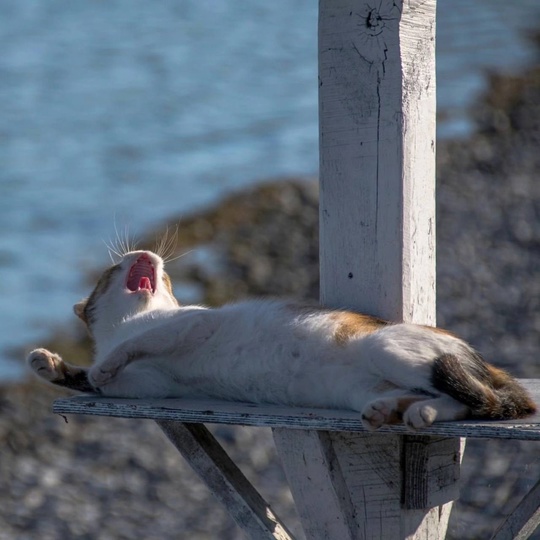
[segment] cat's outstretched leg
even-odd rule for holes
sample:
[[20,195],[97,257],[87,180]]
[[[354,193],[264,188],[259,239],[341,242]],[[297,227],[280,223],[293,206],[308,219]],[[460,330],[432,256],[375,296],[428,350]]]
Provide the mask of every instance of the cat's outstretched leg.
[[471,410],[465,405],[446,395],[435,397],[423,395],[404,394],[402,395],[391,395],[383,396],[367,403],[362,411],[362,424],[369,430],[375,430],[384,425],[397,424],[403,422],[410,430],[418,430],[429,426],[435,422],[458,420],[467,418]]
[[405,393],[397,394],[393,392],[385,396],[384,395],[369,402],[362,408],[362,422],[365,428],[371,431],[375,430],[386,424],[387,425],[402,423],[405,413],[410,407],[413,404],[425,401],[431,401],[428,396],[415,394]]
[[412,403],[403,414],[403,421],[406,426],[412,430],[416,430],[430,426],[435,421],[439,422],[461,420],[470,417],[470,409],[464,404],[446,395],[441,395],[440,397],[424,400],[420,402]]
[[36,375],[55,385],[86,393],[96,393],[98,392],[90,383],[88,379],[88,369],[66,363],[59,355],[42,348],[31,351],[27,360],[29,365]]

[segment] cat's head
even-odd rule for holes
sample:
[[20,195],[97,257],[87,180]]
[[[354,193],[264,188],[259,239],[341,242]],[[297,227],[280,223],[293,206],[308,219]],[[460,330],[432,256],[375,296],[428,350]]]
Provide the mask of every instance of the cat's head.
[[164,270],[164,264],[162,258],[150,251],[132,251],[125,254],[119,262],[103,272],[90,296],[78,303],[74,307],[75,314],[85,322],[92,334],[98,325],[103,328],[113,328],[123,321],[140,313],[148,311],[173,309],[179,306],[173,294],[170,278]]

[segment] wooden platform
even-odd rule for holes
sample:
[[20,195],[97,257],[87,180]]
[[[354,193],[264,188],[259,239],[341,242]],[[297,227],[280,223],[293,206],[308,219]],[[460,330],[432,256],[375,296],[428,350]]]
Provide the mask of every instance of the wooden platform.
[[[459,463],[461,459],[465,438],[540,440],[540,414],[519,421],[466,421],[438,423],[414,435],[403,426],[385,427],[366,437],[359,413],[352,411],[284,407],[203,399],[164,399],[147,400],[78,396],[54,401],[53,411],[61,415],[78,414],[154,420],[236,522],[251,539],[295,540],[290,531],[232,461],[204,424],[209,423],[264,427],[271,427],[281,457],[309,456],[309,471],[285,468],[295,500],[303,500],[317,488],[328,506],[334,498],[334,489],[342,484],[340,493],[346,492],[345,487],[350,478],[367,477],[387,469],[392,473],[394,460],[389,459],[389,454],[400,456],[403,469],[402,485],[394,494],[397,501],[392,501],[387,493],[383,498],[386,528],[398,531],[402,520],[399,508],[408,509],[413,514],[429,507],[436,512],[445,511],[447,521],[451,505],[445,503],[458,497]],[[493,540],[525,540],[536,530],[540,521],[540,480],[508,518],[502,522],[493,536]],[[319,516],[308,508],[299,508],[307,538],[364,538],[354,518],[357,495],[352,488],[354,497],[348,502],[350,523],[345,527],[339,523],[324,523],[326,530],[320,531]],[[536,402],[540,403],[540,380],[521,380]],[[409,520],[407,538],[418,538],[417,521]],[[385,538],[389,535],[383,530],[373,532],[372,538]],[[380,460],[379,466],[373,469],[373,456]],[[340,456],[347,448],[347,464]],[[366,447],[372,455],[367,461]],[[367,506],[369,500],[359,501]],[[323,477],[326,470],[331,477]]]
[[[70,398],[56,400],[52,410],[58,414],[81,414],[116,417],[176,421],[186,423],[208,423],[324,431],[366,432],[361,422],[359,413],[349,411],[282,407],[271,405],[261,405],[213,400],[175,399],[145,400],[108,398],[88,396],[79,396]],[[423,435],[446,437],[492,438],[528,440],[540,440],[540,413],[522,420],[510,421],[466,421],[438,423],[417,433]],[[540,380],[525,380],[521,381],[538,404],[540,402]],[[377,433],[412,434],[403,425],[378,429]]]

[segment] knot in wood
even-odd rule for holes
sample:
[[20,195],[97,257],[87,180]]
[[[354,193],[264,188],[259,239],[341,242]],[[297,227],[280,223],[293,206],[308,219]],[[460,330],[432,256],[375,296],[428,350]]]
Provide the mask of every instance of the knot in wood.
[[369,35],[374,36],[380,35],[382,33],[384,26],[383,18],[382,17],[377,9],[373,8],[368,13],[365,24]]

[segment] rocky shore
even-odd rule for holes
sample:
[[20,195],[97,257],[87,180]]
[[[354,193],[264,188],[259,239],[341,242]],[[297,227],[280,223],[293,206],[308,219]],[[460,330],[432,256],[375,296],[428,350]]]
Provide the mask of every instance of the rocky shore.
[[[540,377],[540,278],[540,67],[534,67],[520,77],[492,76],[489,92],[475,110],[477,130],[469,139],[438,144],[438,323],[468,340],[492,362],[522,377]],[[51,402],[63,393],[31,379],[23,384],[0,387],[0,438],[2,449],[0,464],[0,540],[31,540],[179,538],[232,540],[243,536],[152,422],[78,417],[58,418],[50,412]],[[184,300],[216,304],[246,296],[286,295],[314,299],[318,296],[318,198],[316,180],[285,179],[235,195],[214,208],[182,220],[178,236],[178,251],[188,253],[170,265],[178,296]],[[508,441],[469,441],[464,459],[462,492],[451,519],[451,539],[488,539],[496,526],[540,476],[539,444]],[[213,429],[234,459],[301,539],[298,523],[268,429],[218,427]],[[70,358],[88,358],[88,343],[82,340],[82,328],[51,339],[49,346]],[[149,237],[148,248],[160,231]]]

